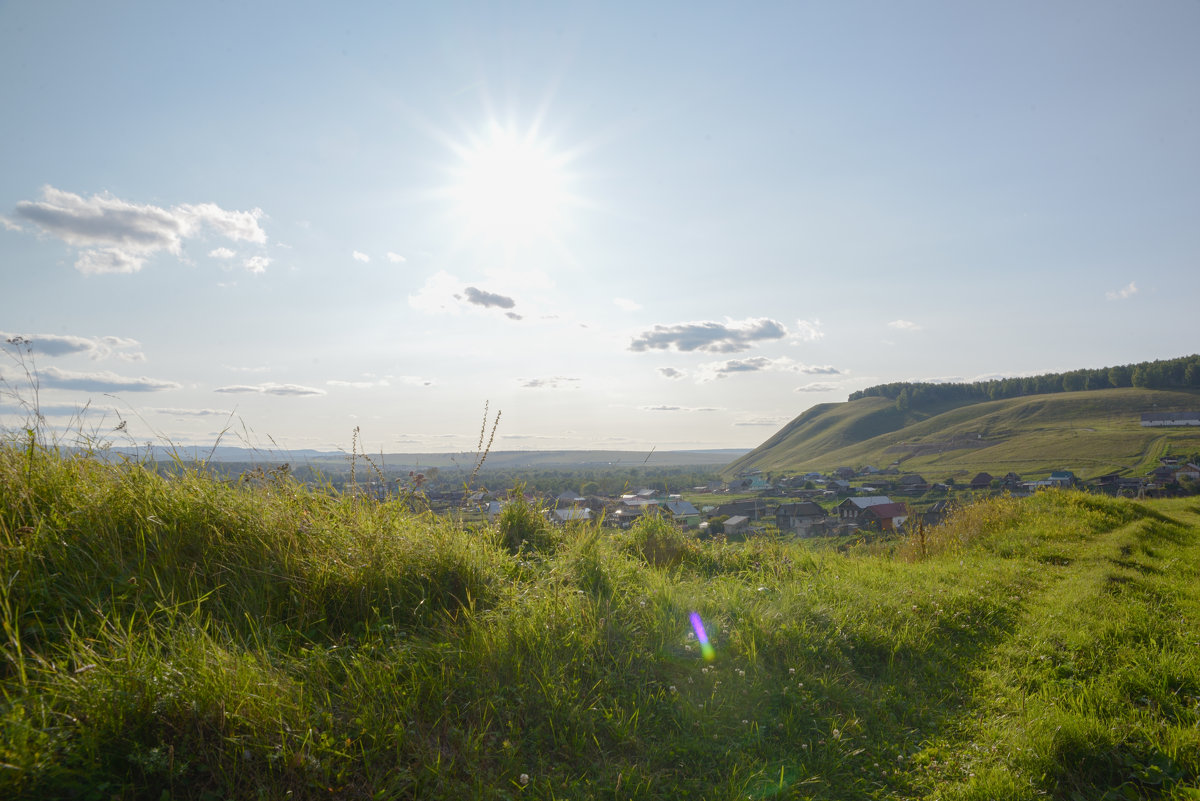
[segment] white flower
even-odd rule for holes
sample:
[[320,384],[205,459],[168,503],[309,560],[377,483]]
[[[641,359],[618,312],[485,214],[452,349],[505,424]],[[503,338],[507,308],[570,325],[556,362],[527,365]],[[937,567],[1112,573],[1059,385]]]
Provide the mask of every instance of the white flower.
[[522,786],[526,786],[529,783],[530,779],[529,775],[525,773],[522,773],[519,778],[519,782]]

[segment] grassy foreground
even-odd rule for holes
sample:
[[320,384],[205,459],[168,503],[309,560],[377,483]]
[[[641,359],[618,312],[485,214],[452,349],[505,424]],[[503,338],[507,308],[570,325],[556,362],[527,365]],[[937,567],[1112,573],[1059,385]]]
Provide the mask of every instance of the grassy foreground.
[[[1024,501],[998,499],[968,508],[924,539],[841,553],[776,542],[698,543],[652,521],[623,536],[590,527],[551,533],[530,509],[512,506],[497,526],[477,531],[391,505],[330,496],[269,475],[252,484],[221,483],[191,472],[164,479],[147,470],[9,442],[0,455],[0,798],[867,799],[877,798],[1064,799],[1200,799],[1200,500],[1148,504],[1050,492]],[[698,611],[716,652],[708,662],[688,620]]]

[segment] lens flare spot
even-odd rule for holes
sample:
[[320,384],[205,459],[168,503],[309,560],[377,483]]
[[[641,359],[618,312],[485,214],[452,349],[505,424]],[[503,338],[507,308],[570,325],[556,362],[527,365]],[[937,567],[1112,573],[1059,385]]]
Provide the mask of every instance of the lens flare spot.
[[702,655],[706,661],[713,661],[715,657],[715,650],[709,641],[701,618],[698,612],[691,612],[690,619],[697,638],[700,644]]

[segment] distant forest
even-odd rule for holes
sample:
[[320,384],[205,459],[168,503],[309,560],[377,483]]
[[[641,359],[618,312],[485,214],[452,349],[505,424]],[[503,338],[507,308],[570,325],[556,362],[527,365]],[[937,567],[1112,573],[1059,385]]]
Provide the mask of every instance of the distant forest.
[[867,397],[884,397],[896,401],[897,408],[904,409],[945,402],[969,403],[1041,394],[1128,387],[1156,389],[1200,389],[1200,353],[1179,358],[1095,369],[1081,369],[1068,372],[964,383],[897,382],[874,386],[849,394],[849,402]]

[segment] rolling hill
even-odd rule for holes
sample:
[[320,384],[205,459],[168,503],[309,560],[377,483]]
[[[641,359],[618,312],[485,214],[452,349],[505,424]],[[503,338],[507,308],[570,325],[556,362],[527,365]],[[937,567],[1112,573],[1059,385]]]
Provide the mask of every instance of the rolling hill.
[[981,471],[1037,475],[1068,468],[1084,479],[1112,472],[1135,473],[1148,469],[1164,453],[1191,454],[1200,451],[1200,428],[1144,428],[1140,422],[1142,412],[1191,411],[1200,409],[1200,390],[1109,389],[1024,396],[984,402],[949,402],[905,409],[889,398],[871,396],[841,403],[817,405],[801,414],[757,448],[731,463],[724,472],[730,476],[752,470],[777,473],[871,464],[881,468],[896,464],[902,471],[927,473],[928,480],[969,476]]

